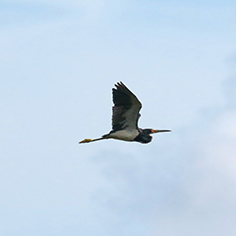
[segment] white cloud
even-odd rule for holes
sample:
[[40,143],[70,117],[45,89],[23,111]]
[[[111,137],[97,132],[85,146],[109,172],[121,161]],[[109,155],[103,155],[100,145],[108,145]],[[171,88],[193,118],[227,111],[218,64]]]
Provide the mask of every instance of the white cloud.
[[113,187],[104,190],[107,202],[110,202],[109,207],[110,211],[128,217],[132,223],[140,224],[141,221],[145,226],[145,234],[152,235],[174,236],[191,235],[196,236],[200,235],[205,236],[221,236],[226,234],[232,236],[236,234],[236,230],[234,225],[236,212],[236,206],[235,202],[236,196],[236,150],[235,146],[236,142],[236,112],[234,108],[220,107],[213,109],[215,113],[207,112],[201,116],[196,123],[189,125],[185,135],[173,132],[174,140],[170,137],[168,145],[172,148],[168,150],[160,146],[158,148],[152,147],[150,152],[146,150],[144,146],[135,146],[137,152],[127,155],[123,153],[110,153],[104,160],[104,154],[99,160],[106,163],[103,167],[105,176]]
[[[236,170],[236,112],[235,108],[219,107],[216,115],[210,119],[207,115],[203,115],[196,126],[200,130],[194,134],[190,129],[188,135],[190,140],[182,140],[185,145],[191,144],[193,149],[186,158],[194,160],[188,171],[184,170],[183,177],[185,180],[180,183],[182,191],[186,197],[179,202],[181,208],[175,207],[171,209],[166,205],[166,213],[163,218],[157,211],[154,215],[153,227],[155,234],[170,235],[174,234],[178,236],[183,235],[225,235],[226,231],[230,235],[235,235],[236,231],[234,224],[236,212],[236,206],[235,202],[236,196]],[[208,124],[201,125],[206,118],[208,120]],[[179,149],[184,150],[185,146],[180,146]]]
[[[44,235],[61,234],[60,230],[71,230],[71,235],[110,235],[151,235],[150,231],[154,231],[153,235],[173,236],[193,235],[221,235],[227,227],[236,235],[231,223],[236,211],[234,206],[235,192],[235,105],[235,88],[230,81],[231,94],[228,98],[231,105],[224,107],[216,107],[222,100],[220,89],[225,68],[221,61],[232,47],[228,42],[228,37],[223,34],[214,35],[195,32],[196,27],[187,32],[174,28],[168,28],[166,18],[158,18],[160,24],[150,24],[151,17],[147,14],[140,19],[139,15],[135,17],[126,10],[126,16],[123,20],[110,17],[117,12],[113,6],[112,11],[106,20],[106,27],[84,27],[79,16],[36,24],[30,21],[28,26],[6,29],[1,36],[1,61],[4,66],[2,72],[2,109],[1,124],[3,147],[1,153],[5,158],[1,166],[2,183],[4,195],[0,197],[6,204],[0,217],[5,219],[5,235],[12,230],[12,210],[19,215],[24,214],[20,222],[14,224],[13,232],[24,234],[28,221],[35,232],[46,224]],[[141,124],[151,126],[160,124],[160,128],[175,128],[171,134],[156,135],[150,145],[110,141],[81,146],[77,145],[78,140],[107,132],[110,127],[111,85],[120,79],[124,80],[143,102]],[[93,23],[106,11],[106,1],[56,1],[35,1],[34,3],[57,6],[78,12],[82,8],[84,23],[89,22],[90,15]],[[203,107],[206,111],[198,120],[195,116]],[[200,30],[205,26],[194,20]],[[28,3],[33,1],[13,1],[20,3]],[[213,113],[208,107],[215,107]],[[53,218],[53,224],[47,223]],[[140,28],[141,21],[145,21]]]

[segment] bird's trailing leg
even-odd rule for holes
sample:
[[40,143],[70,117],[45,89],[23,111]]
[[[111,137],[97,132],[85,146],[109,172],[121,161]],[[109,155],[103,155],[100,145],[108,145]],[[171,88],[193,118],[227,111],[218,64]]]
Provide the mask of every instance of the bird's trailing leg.
[[79,142],[80,143],[87,143],[101,140],[106,139],[103,137],[95,139],[85,139]]

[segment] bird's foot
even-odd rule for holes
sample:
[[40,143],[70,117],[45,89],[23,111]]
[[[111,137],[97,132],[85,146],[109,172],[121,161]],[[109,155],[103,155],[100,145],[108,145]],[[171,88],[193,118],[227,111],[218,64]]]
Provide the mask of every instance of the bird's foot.
[[88,143],[94,140],[92,139],[85,139],[79,142],[80,143]]

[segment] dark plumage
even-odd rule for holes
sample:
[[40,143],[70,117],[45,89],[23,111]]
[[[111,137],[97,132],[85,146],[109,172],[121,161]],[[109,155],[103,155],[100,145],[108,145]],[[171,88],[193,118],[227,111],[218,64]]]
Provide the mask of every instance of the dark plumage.
[[115,84],[116,89],[112,88],[113,96],[113,101],[114,105],[112,111],[113,109],[112,122],[112,127],[113,131],[124,129],[128,127],[133,129],[137,129],[138,127],[138,120],[141,115],[139,114],[140,108],[141,110],[142,105],[135,95],[121,82],[116,85]]
[[146,129],[142,129],[138,128],[138,120],[140,116],[141,116],[139,112],[142,106],[142,105],[138,99],[122,82],[118,82],[112,90],[113,96],[113,101],[114,105],[112,111],[113,111],[112,120],[112,129],[110,133],[102,136],[101,138],[93,139],[85,139],[79,143],[86,143],[99,140],[112,138],[127,141],[136,141],[142,143],[147,143],[151,142],[152,138],[153,137],[149,135],[153,133],[164,132],[168,132],[171,130],[162,130]]

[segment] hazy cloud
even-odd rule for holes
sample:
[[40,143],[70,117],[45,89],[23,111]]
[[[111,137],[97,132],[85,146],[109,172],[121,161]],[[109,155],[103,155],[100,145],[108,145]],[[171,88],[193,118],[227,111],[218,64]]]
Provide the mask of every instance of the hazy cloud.
[[[152,1],[138,2],[128,1],[33,1],[5,1],[2,19],[10,12],[7,24],[1,23],[1,79],[0,156],[1,160],[0,173],[1,194],[0,231],[1,235],[102,235],[142,236],[147,235],[179,236],[188,235],[235,235],[235,143],[235,64],[227,59],[235,49],[235,32],[233,28],[231,11],[223,7],[207,8],[217,3],[193,2],[187,6],[185,2],[179,2],[181,11],[176,11],[176,6],[164,2],[161,7]],[[121,142],[112,140],[82,145],[76,143],[82,139],[97,137],[108,132],[111,126],[111,86],[121,79],[139,97],[143,104],[140,126],[164,129],[173,129],[172,133],[155,135],[152,143],[148,145]],[[16,18],[11,19],[16,11]]]

